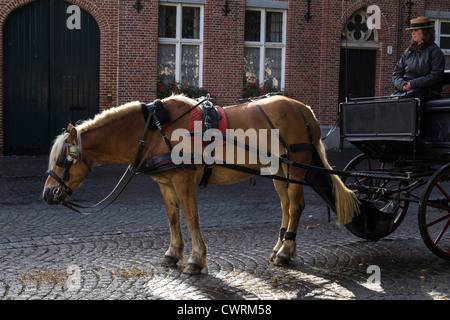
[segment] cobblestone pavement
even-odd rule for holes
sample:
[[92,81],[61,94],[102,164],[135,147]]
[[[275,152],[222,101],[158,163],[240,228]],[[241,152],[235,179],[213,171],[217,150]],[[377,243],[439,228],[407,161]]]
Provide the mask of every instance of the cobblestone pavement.
[[[139,175],[116,202],[102,212],[87,216],[74,213],[61,206],[49,206],[41,200],[47,162],[47,157],[2,157],[0,163],[0,299],[122,299],[192,299],[197,300],[240,299],[446,299],[450,297],[450,263],[435,257],[422,242],[417,224],[417,208],[412,204],[405,220],[393,234],[377,242],[364,241],[352,235],[343,227],[338,227],[333,219],[329,224],[325,204],[311,189],[305,188],[307,205],[303,214],[297,238],[297,258],[287,267],[275,267],[267,259],[276,241],[281,218],[278,198],[270,180],[259,177],[254,188],[247,181],[231,186],[210,186],[197,192],[202,230],[208,246],[208,268],[200,275],[194,276],[181,273],[189,258],[190,242],[188,230],[183,223],[183,234],[187,243],[184,260],[175,268],[163,267],[160,262],[169,243],[169,228],[161,195],[155,183],[147,176]],[[101,199],[110,191],[125,170],[124,166],[101,166],[94,170],[83,185],[73,193],[72,201],[91,204]],[[351,149],[342,152],[332,151],[328,153],[332,164],[345,164],[356,152]],[[369,282],[368,268],[373,265],[380,268],[380,283]]]

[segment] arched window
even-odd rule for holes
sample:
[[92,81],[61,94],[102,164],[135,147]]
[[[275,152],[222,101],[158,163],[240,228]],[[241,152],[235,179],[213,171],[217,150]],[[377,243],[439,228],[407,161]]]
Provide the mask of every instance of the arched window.
[[361,48],[362,47],[369,49],[378,49],[382,46],[378,42],[378,36],[376,28],[369,28],[367,21],[369,17],[368,13],[363,9],[362,9],[355,12],[347,21],[345,25],[342,33],[341,42],[341,46],[350,48],[355,47]]

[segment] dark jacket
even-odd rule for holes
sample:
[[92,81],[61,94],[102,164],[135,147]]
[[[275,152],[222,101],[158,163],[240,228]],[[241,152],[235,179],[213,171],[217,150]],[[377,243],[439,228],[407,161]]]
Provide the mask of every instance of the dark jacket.
[[403,86],[408,82],[410,82],[412,88],[427,88],[435,94],[440,94],[445,67],[445,58],[440,48],[434,43],[430,45],[412,43],[410,47],[406,49],[399,61],[397,63],[392,75],[392,79],[397,90],[401,91]]

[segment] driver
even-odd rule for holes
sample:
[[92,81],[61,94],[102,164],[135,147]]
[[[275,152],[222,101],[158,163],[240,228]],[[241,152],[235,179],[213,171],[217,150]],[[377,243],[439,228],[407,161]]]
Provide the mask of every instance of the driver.
[[411,30],[412,38],[412,43],[403,54],[397,63],[392,75],[393,82],[397,90],[393,95],[418,98],[422,101],[439,98],[442,87],[442,83],[445,67],[445,58],[439,46],[435,44],[435,29],[427,17],[419,17],[411,20],[410,27],[405,30]]

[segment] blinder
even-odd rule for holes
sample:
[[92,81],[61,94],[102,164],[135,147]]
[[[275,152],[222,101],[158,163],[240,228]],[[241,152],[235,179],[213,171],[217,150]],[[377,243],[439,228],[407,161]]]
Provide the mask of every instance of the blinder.
[[[56,165],[61,168],[66,169],[67,173],[71,166],[71,165],[77,162],[81,155],[78,149],[75,145],[73,145],[66,143],[66,147],[67,153],[62,153],[58,158],[56,162]],[[68,176],[67,179],[62,178],[65,180],[68,180]]]
[[80,159],[84,162],[89,170],[90,171],[92,170],[82,155],[78,147],[72,144],[66,143],[66,150],[60,155],[56,161],[56,166],[65,170],[60,178],[53,170],[49,169],[46,174],[54,179],[59,183],[59,188],[54,189],[53,192],[54,199],[59,199],[62,195],[61,187],[65,189],[64,190],[67,195],[71,195],[73,193],[72,189],[65,184],[65,181],[68,181],[70,178],[69,172],[72,165]]

